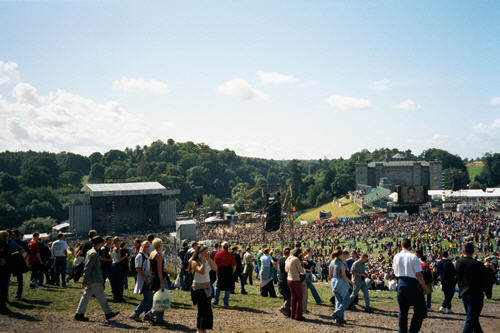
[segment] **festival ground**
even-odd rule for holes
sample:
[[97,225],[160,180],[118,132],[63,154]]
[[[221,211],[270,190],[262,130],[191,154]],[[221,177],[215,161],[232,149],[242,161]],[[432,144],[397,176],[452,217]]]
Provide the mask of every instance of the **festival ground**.
[[[128,318],[141,297],[125,291],[125,303],[110,303],[112,308],[121,312],[115,320],[106,323],[103,313],[94,299],[90,302],[87,314],[90,318],[89,322],[85,323],[72,320],[82,291],[76,283],[71,288],[63,289],[45,285],[37,290],[25,289],[25,297],[21,300],[16,300],[13,293],[16,284],[14,281],[11,285],[11,302],[9,306],[13,312],[10,316],[0,314],[0,332],[143,332],[147,331],[196,332],[196,308],[192,305],[188,292],[172,291],[173,308],[164,314],[168,324],[164,327],[154,327],[147,323],[138,323]],[[333,309],[329,301],[332,294],[328,283],[315,283],[325,305],[316,305],[309,294],[309,313],[305,315],[306,322],[298,322],[285,318],[278,310],[281,304],[281,299],[264,298],[260,296],[256,285],[248,287],[249,295],[231,294],[230,309],[214,306],[214,332],[398,332],[398,310],[395,292],[385,291],[370,291],[372,305],[375,309],[375,314],[364,313],[360,307],[355,311],[346,311],[347,324],[343,327],[335,326],[331,316]],[[455,293],[453,301],[454,314],[445,315],[437,311],[430,312],[429,317],[424,321],[421,332],[461,332],[465,318],[463,306]],[[500,332],[500,286],[495,286],[492,300],[486,300],[480,321],[485,332]],[[442,291],[434,288],[432,307],[438,311],[442,299]],[[109,285],[106,289],[110,299]],[[131,278],[129,286],[133,286]]]

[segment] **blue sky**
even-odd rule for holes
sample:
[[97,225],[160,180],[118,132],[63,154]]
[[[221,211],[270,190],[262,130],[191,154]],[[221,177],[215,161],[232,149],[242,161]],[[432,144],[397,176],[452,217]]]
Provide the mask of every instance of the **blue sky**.
[[499,152],[500,139],[500,1],[263,1],[0,1],[0,149],[65,151],[84,153],[149,144],[155,139],[202,142],[219,149],[230,148],[242,155],[269,158],[329,158],[346,157],[364,148],[397,147],[419,153],[425,148],[438,147],[465,157],[480,157],[486,152]]

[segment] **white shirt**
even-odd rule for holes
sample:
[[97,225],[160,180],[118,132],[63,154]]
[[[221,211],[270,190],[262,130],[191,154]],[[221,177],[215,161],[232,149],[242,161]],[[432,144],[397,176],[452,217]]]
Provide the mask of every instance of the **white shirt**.
[[68,249],[68,245],[66,241],[62,240],[56,240],[58,241],[54,241],[52,245],[52,251],[55,257],[65,257],[66,255],[66,250]]
[[[143,272],[146,276],[149,276],[150,270],[150,264],[149,257],[148,255],[143,253],[141,256],[141,252],[135,256],[135,267],[137,268],[141,268]],[[139,274],[137,274],[137,278],[134,290],[134,293],[139,294],[140,294],[144,284],[144,280],[142,276]]]
[[398,277],[405,277],[416,278],[416,273],[421,271],[420,261],[417,256],[404,249],[394,257],[393,264],[394,274]]

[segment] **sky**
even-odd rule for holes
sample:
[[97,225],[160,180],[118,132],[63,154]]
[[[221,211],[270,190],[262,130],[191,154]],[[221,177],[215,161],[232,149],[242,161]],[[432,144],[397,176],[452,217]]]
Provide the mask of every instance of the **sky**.
[[500,149],[500,1],[298,1],[294,0],[278,1],[6,1],[0,0],[0,150],[68,151],[88,155],[93,152],[147,145],[156,140],[204,143],[215,149],[230,149],[243,156],[279,159],[345,158],[362,149],[397,148],[418,154],[427,148],[440,148],[462,157],[475,158]]

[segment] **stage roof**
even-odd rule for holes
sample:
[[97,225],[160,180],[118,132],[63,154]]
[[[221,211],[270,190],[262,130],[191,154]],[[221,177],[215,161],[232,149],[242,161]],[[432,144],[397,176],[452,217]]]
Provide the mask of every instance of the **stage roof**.
[[175,189],[166,189],[164,186],[157,182],[134,182],[130,183],[118,183],[96,184],[87,184],[80,190],[86,193],[93,197],[116,196],[143,195],[150,195],[155,194],[170,195],[179,194],[181,190]]

